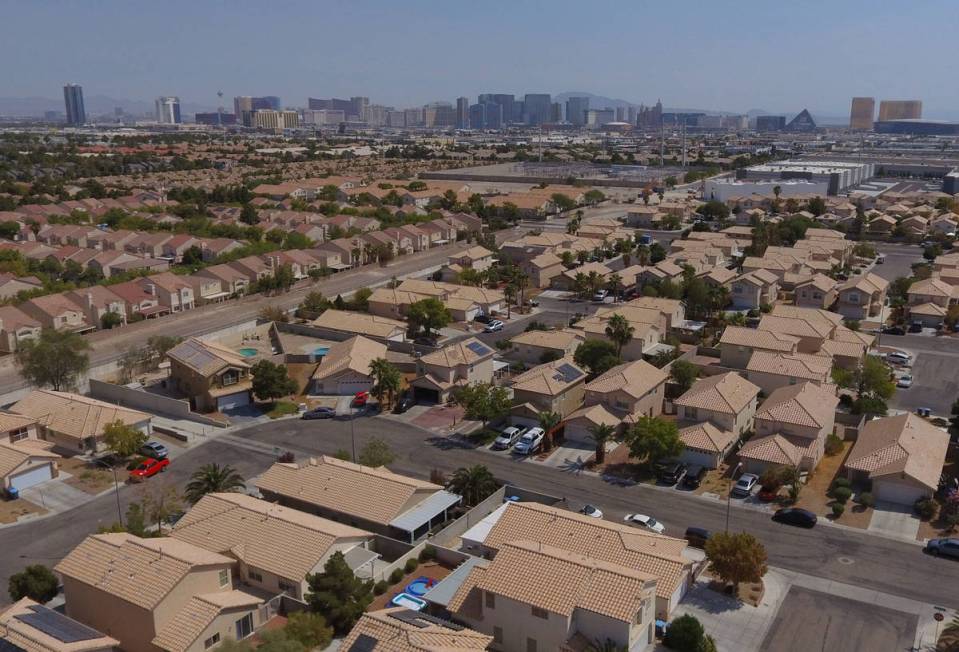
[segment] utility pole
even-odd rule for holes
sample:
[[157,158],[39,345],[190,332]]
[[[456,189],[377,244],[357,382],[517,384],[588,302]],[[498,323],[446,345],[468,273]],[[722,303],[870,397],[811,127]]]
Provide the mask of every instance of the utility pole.
[[661,117],[660,119],[660,128],[661,133],[660,152],[660,168],[664,167],[664,124]]
[[682,167],[685,168],[687,164],[687,156],[686,133],[686,117],[684,114],[682,117]]

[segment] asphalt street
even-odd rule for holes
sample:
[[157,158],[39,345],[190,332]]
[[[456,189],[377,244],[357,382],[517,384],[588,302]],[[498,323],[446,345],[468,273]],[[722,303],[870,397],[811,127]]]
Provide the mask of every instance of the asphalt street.
[[892,407],[912,411],[919,407],[929,407],[937,415],[946,416],[950,414],[952,404],[959,396],[959,338],[948,336],[935,336],[915,335],[895,336],[886,334],[881,336],[881,346],[886,347],[894,347],[908,352],[913,355],[911,374],[914,380],[911,388],[899,388],[890,403]]
[[[717,531],[724,529],[727,507],[725,502],[695,497],[674,488],[612,485],[595,476],[565,471],[472,448],[457,439],[436,436],[392,416],[358,418],[353,424],[357,449],[374,436],[386,438],[397,457],[391,468],[398,472],[426,479],[433,468],[448,473],[462,466],[485,464],[502,481],[566,499],[568,507],[575,510],[587,503],[598,506],[609,520],[617,520],[636,510],[654,516],[666,525],[668,535],[681,536],[687,526],[694,525]],[[826,524],[808,531],[772,523],[768,514],[735,505],[729,509],[730,529],[750,531],[766,544],[771,565],[947,607],[959,607],[959,563],[925,556],[918,545]],[[253,426],[210,441],[179,455],[166,474],[150,479],[146,488],[168,481],[182,487],[194,469],[208,462],[234,465],[247,479],[264,471],[280,451],[290,450],[300,457],[351,448],[351,424],[345,420],[315,421],[283,420]],[[116,521],[115,497],[111,492],[73,510],[48,518],[0,530],[0,583],[29,563],[52,565],[89,534]],[[139,498],[141,488],[125,486],[120,491],[122,505]]]

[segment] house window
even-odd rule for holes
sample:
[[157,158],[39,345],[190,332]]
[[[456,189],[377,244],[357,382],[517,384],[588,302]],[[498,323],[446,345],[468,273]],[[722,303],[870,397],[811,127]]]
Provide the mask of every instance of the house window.
[[531,610],[533,616],[541,619],[548,620],[549,616],[549,612],[547,610],[534,606],[533,606]]
[[221,384],[224,386],[235,384],[239,381],[239,374],[236,370],[231,370],[224,373],[221,377]]
[[537,652],[537,640],[528,636],[526,648],[527,652]]
[[263,576],[257,571],[252,569],[248,569],[248,575],[249,579],[259,582],[263,582]]
[[217,644],[220,640],[220,633],[215,633],[204,641],[204,648],[207,649]]
[[849,292],[846,296],[846,300],[850,303],[856,304],[860,302],[860,295],[855,292]]
[[499,644],[503,644],[503,632],[502,628],[498,626],[494,626],[493,631],[493,642]]
[[241,640],[249,636],[253,632],[252,619],[252,614],[246,614],[245,616],[235,622],[235,626],[236,640]]
[[219,583],[221,587],[227,586],[229,583],[229,569],[223,569],[219,571]]
[[11,443],[27,439],[29,433],[27,428],[23,427],[24,428],[18,428],[10,431],[9,436]]
[[485,607],[488,609],[495,609],[495,594],[488,592],[484,592],[485,600]]
[[279,589],[284,592],[288,593],[295,596],[295,587],[293,584],[280,580],[278,583]]

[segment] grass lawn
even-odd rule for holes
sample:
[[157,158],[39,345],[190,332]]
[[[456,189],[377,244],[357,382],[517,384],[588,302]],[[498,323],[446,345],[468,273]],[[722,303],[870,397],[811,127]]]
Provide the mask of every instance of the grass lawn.
[[298,406],[294,403],[287,401],[277,401],[272,404],[271,409],[265,413],[272,419],[274,419],[295,414],[298,412]]

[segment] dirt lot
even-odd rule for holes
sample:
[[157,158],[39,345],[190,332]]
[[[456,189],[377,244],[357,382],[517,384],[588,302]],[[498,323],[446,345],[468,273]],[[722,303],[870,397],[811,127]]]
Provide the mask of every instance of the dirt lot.
[[[811,511],[820,516],[827,516],[832,519],[832,505],[835,501],[826,494],[841,468],[852,447],[853,442],[846,441],[841,453],[833,456],[824,455],[819,465],[808,479],[801,492],[797,506]],[[851,499],[846,505],[846,510],[837,522],[848,526],[867,529],[872,516],[873,510],[854,503]],[[854,495],[860,492],[854,489]]]
[[376,597],[367,610],[372,611],[383,609],[395,595],[402,592],[411,581],[420,577],[426,577],[438,581],[449,575],[453,570],[435,561],[422,562],[412,573],[407,574],[397,583],[389,587],[384,594]]
[[0,500],[0,523],[5,524],[16,522],[20,517],[29,514],[44,514],[48,510],[21,498],[16,500]]
[[[114,482],[114,477],[112,472],[106,469],[90,465],[80,458],[66,458],[61,461],[61,469],[72,476],[64,482],[85,492],[95,495],[113,486]],[[125,469],[117,468],[117,476],[122,483],[127,477]]]

